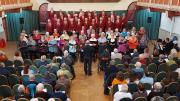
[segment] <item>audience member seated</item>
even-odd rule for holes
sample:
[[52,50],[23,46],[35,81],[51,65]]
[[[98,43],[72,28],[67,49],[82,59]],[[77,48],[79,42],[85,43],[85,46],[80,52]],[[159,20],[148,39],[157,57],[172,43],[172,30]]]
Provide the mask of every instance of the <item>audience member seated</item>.
[[42,65],[46,66],[48,63],[46,57],[46,55],[42,55],[41,57],[40,64],[39,62],[38,67],[42,66]]
[[153,85],[154,81],[154,79],[153,78],[148,76],[148,74],[144,73],[143,77],[140,79],[140,83],[148,83],[152,85]]
[[144,58],[149,58],[150,57],[149,50],[150,49],[146,48],[144,50],[143,56],[144,54]]
[[144,54],[139,54],[139,62],[142,64],[146,65],[146,57],[145,59]]
[[0,62],[3,62],[8,60],[7,56],[6,56],[5,52],[4,52],[0,50]]
[[128,85],[124,84],[121,86],[121,90],[119,91],[114,94],[113,101],[122,101],[120,100],[124,98],[128,98],[132,99],[132,95],[129,91],[128,93]]
[[18,88],[18,92],[16,96],[15,95],[15,100],[19,99],[20,98],[25,98],[30,99],[29,95],[27,94],[26,94],[25,90],[25,86],[23,85],[19,85]]
[[124,74],[120,71],[116,74],[116,78],[114,78],[113,82],[112,80],[112,85],[121,84],[119,85],[126,84],[127,84],[127,82],[124,77]]
[[0,62],[0,75],[3,75],[7,77],[11,74],[10,73],[5,67],[5,64],[2,62]]
[[70,88],[70,79],[67,78],[65,73],[63,72],[65,71],[58,71],[57,74],[58,80],[56,81],[56,85],[61,84],[59,85],[63,85],[67,88]]
[[36,87],[36,92],[34,97],[37,98],[37,97],[44,98],[46,101],[51,97],[44,88],[44,85],[41,83],[39,83]]
[[55,88],[55,89],[54,93],[50,96],[54,98],[59,98],[63,101],[67,101],[67,96],[65,92],[61,91],[61,86],[60,85],[56,85]]
[[140,66],[143,65],[139,62],[136,62],[135,66],[136,67],[132,69],[132,72],[140,78],[144,75],[144,69]]
[[170,55],[169,54],[168,59],[166,62],[169,66],[173,64],[177,64],[176,63],[173,59],[173,57],[174,56]]
[[22,83],[26,86],[29,93],[30,98],[33,98],[35,94],[36,90],[36,85],[38,84],[35,80],[35,75],[29,75],[29,81],[25,82]]
[[62,63],[64,63],[70,67],[70,71],[73,76],[72,80],[73,79],[75,78],[75,73],[73,65],[74,64],[74,60],[71,56],[67,50],[65,50],[64,53],[63,60],[62,58]]
[[134,49],[132,54],[131,57],[134,58],[139,56],[139,53],[137,49]]
[[138,92],[133,93],[133,97],[134,101],[137,97],[145,97],[146,98],[148,94],[147,93],[145,90],[144,85],[140,83],[138,85]]
[[58,66],[58,68],[60,64],[57,60],[57,57],[55,55],[52,59],[51,63],[49,64],[52,66]]
[[44,74],[46,75],[43,75],[41,84],[42,83],[45,84],[49,84],[53,86],[55,86],[55,82],[57,82],[53,80],[55,79],[51,77],[49,72],[48,71]]
[[71,80],[73,77],[69,70],[70,70],[69,66],[64,63],[61,65],[61,70],[60,68],[57,72],[57,76],[59,73],[59,72],[63,71],[63,72],[67,78]]
[[18,51],[16,51],[14,57],[13,56],[13,61],[16,60],[18,60],[22,62],[23,64],[24,62],[22,56],[20,56],[20,52]]
[[160,54],[159,57],[160,58],[156,61],[154,62],[158,65],[157,66],[161,64],[161,63],[165,63],[167,61],[163,60],[166,58],[164,54]]
[[34,71],[28,68],[30,67],[29,64],[24,64],[24,67],[22,71],[21,70],[21,75],[29,75],[34,74]]
[[118,59],[122,60],[122,54],[120,53],[118,53],[118,49],[115,48],[113,52],[111,52],[111,60],[118,58]]
[[147,97],[148,101],[152,100],[150,99],[156,96],[158,96],[163,97],[162,86],[163,85],[159,82],[155,82],[153,88],[153,89],[149,94]]

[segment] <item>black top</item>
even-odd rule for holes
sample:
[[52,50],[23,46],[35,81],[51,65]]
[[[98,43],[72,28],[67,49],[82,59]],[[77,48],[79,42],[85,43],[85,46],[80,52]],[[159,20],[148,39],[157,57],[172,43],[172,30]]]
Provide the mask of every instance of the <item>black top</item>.
[[87,59],[91,59],[93,54],[93,48],[89,45],[85,45],[84,49],[83,47],[84,53],[84,58]]
[[20,98],[25,98],[30,99],[29,95],[25,93],[21,92],[21,94],[19,91],[15,97],[16,101],[17,100]]
[[41,91],[43,92],[38,92],[35,94],[35,98],[38,97],[45,99],[47,101],[51,96],[46,92],[45,92]]
[[0,75],[3,75],[7,77],[10,75],[10,72],[5,68],[0,67]]
[[152,93],[151,91],[147,97],[148,101],[152,100],[150,99],[156,96],[164,97],[163,96],[163,92],[158,92],[152,91]]

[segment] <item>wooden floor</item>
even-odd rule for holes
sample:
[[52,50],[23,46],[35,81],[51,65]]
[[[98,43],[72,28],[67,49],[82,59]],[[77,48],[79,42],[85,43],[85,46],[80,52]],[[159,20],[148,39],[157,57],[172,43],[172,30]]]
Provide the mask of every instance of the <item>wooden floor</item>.
[[[92,68],[92,76],[85,76],[84,73],[83,68],[83,64],[79,62],[78,62],[74,65],[76,76],[76,77],[72,82],[71,88],[70,97],[72,101],[111,101],[111,97],[109,96],[105,96],[103,93],[103,72],[97,73],[97,63],[93,63]],[[4,49],[0,49],[1,50],[5,51],[9,59],[12,59],[13,56],[15,51],[17,50],[17,47],[16,42],[8,42],[7,45],[8,46]]]

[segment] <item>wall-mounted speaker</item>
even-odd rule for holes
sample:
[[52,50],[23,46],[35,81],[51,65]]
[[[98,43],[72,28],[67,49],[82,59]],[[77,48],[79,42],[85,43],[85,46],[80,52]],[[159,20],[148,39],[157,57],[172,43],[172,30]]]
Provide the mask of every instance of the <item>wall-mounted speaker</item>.
[[19,18],[20,24],[24,24],[24,18]]
[[147,19],[147,23],[151,23],[152,21],[152,17],[148,17]]

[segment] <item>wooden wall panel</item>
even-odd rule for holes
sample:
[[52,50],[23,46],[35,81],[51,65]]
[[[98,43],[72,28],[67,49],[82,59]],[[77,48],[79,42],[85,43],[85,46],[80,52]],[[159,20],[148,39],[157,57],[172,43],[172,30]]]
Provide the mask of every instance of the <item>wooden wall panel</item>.
[[151,3],[155,3],[155,0],[151,0]]
[[119,2],[121,0],[48,0],[49,2],[54,3],[88,3],[101,2]]
[[172,5],[174,5],[178,6],[178,0],[172,0]]
[[164,4],[169,4],[169,0],[164,0]]

